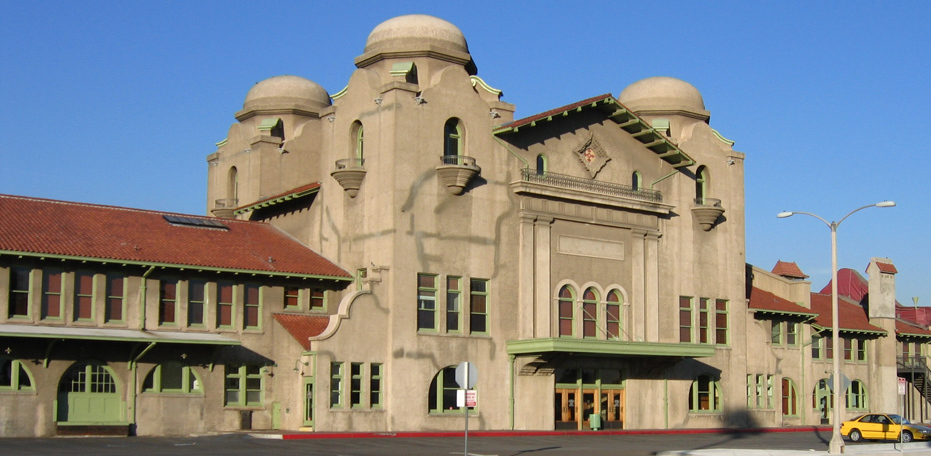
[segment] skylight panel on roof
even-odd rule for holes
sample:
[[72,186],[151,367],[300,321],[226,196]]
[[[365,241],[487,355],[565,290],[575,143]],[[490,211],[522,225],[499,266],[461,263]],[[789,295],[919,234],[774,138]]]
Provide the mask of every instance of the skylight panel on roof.
[[200,219],[189,217],[167,215],[163,215],[163,218],[168,222],[173,225],[189,226],[229,230],[229,227],[223,223],[217,220],[207,219]]

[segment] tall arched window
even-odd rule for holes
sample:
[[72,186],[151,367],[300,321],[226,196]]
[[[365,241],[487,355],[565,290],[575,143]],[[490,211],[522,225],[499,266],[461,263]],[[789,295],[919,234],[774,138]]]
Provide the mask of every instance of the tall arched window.
[[560,289],[558,300],[558,335],[561,337],[572,337],[574,334],[574,314],[575,294],[573,290],[570,286],[566,285]]
[[699,375],[692,384],[689,393],[689,399],[690,401],[689,408],[691,412],[702,412],[721,411],[721,406],[720,387],[716,381],[709,375]]
[[642,183],[642,178],[639,172],[635,170],[632,174],[631,179],[631,185],[633,190],[635,191],[639,191],[641,187]]
[[227,199],[231,200],[233,205],[237,204],[238,198],[238,169],[234,166],[230,168],[228,173],[227,188]]
[[859,410],[864,410],[868,408],[867,391],[865,386],[861,380],[854,380],[847,389],[846,394],[845,404],[848,409]]
[[536,158],[536,174],[542,176],[546,174],[547,170],[547,159],[545,155],[539,154]]
[[593,338],[597,337],[598,315],[598,305],[599,301],[597,291],[591,287],[586,289],[583,294],[582,307],[582,332],[583,338]]
[[614,290],[607,293],[605,308],[605,326],[607,339],[612,340],[620,340],[622,313],[622,299],[619,291]]
[[827,419],[833,407],[833,395],[829,386],[828,379],[822,379],[817,382],[812,395],[812,408],[819,411],[819,413],[822,419]]
[[[432,414],[462,413],[464,409],[457,406],[457,392],[460,388],[456,380],[456,366],[448,366],[439,371],[434,377],[429,388],[428,399],[428,412]],[[469,407],[470,411],[475,407]]]
[[782,398],[782,416],[798,416],[798,397],[796,388],[793,381],[790,378],[782,377],[782,393],[781,391]]
[[358,121],[353,123],[352,134],[352,139],[354,151],[354,158],[358,159],[357,166],[364,166],[364,132],[363,125]]
[[458,156],[462,155],[462,143],[463,137],[461,125],[459,120],[455,118],[451,118],[446,123],[444,129],[444,160],[445,164],[458,164]]
[[705,200],[709,195],[709,177],[707,168],[703,165],[696,170],[696,203],[701,204],[705,204]]

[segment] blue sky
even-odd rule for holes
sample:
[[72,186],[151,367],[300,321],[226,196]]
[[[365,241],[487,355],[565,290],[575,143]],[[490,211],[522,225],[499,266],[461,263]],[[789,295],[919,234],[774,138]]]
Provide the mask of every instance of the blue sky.
[[830,231],[813,217],[775,218],[782,210],[807,211],[835,221],[859,206],[894,199],[899,207],[860,211],[838,229],[839,265],[863,272],[872,256],[891,258],[897,267],[898,301],[931,305],[931,248],[924,235],[931,207],[924,163],[931,137],[931,92],[928,88],[931,2],[690,1],[642,2],[392,2],[197,2],[51,1],[4,3],[0,19],[0,193],[200,214],[206,213],[206,157],[223,138],[251,85],[274,75],[293,74],[313,80],[334,94],[345,86],[371,29],[385,20],[402,14],[431,14],[456,24],[464,33],[481,77],[517,107],[518,118],[605,93],[617,95],[629,84],[650,76],[672,76],[688,81],[702,92],[713,126],[746,154],[746,261],[768,270],[779,260],[796,261],[818,290],[830,279]]

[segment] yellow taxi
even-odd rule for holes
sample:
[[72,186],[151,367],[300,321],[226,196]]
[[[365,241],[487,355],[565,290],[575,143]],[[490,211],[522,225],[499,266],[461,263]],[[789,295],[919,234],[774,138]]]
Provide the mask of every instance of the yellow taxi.
[[854,419],[843,422],[840,431],[842,435],[848,438],[854,443],[864,439],[871,440],[900,440],[904,442],[909,442],[913,440],[926,440],[931,439],[931,428],[912,424],[898,415],[892,414],[865,414]]

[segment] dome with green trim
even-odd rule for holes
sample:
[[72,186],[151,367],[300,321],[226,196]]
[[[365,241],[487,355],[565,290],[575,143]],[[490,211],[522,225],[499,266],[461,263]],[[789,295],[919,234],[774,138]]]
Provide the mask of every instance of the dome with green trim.
[[684,112],[696,114],[704,117],[708,116],[701,94],[696,88],[687,82],[675,78],[661,76],[663,77],[651,77],[633,83],[623,90],[618,97],[618,101],[634,112]]
[[364,50],[365,54],[376,52],[401,52],[418,50],[420,51],[429,50],[430,46],[443,50],[469,54],[468,47],[465,37],[458,27],[442,19],[427,15],[417,14],[396,17],[383,22],[374,28],[368,37]]
[[249,91],[246,96],[243,107],[243,111],[249,111],[267,109],[298,109],[310,111],[316,111],[331,105],[330,96],[323,87],[307,79],[298,76],[282,75],[263,80],[255,84]]

